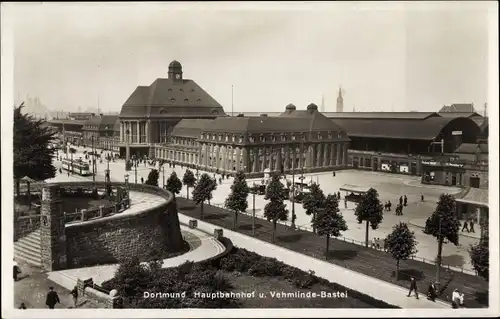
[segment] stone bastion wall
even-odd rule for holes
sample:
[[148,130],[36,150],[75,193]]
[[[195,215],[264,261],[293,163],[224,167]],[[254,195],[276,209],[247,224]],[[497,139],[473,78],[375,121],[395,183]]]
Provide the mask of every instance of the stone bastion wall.
[[77,187],[87,189],[105,189],[105,182],[70,182],[70,183],[45,184],[42,192],[41,223],[41,233],[42,265],[49,270],[56,270],[101,264],[119,262],[128,257],[136,256],[142,259],[153,257],[165,251],[174,252],[182,250],[183,242],[176,205],[171,193],[165,190],[155,186],[118,183],[111,183],[113,188],[122,187],[135,191],[153,194],[165,198],[165,202],[142,211],[132,212],[128,209],[103,217],[99,217],[84,221],[67,223],[61,208],[60,189]]

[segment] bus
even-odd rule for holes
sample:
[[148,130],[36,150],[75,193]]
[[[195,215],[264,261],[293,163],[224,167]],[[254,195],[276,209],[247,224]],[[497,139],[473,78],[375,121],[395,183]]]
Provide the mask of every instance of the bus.
[[89,164],[80,159],[74,160],[69,159],[65,157],[62,161],[62,166],[64,170],[70,171],[74,173],[82,176],[86,176],[91,175],[90,166]]

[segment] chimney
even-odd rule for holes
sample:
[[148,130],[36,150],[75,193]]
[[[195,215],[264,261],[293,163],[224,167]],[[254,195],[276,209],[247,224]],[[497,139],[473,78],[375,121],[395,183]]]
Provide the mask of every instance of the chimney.
[[307,110],[310,114],[314,114],[312,113],[317,112],[318,108],[317,105],[316,105],[313,103],[312,103],[307,106]]
[[296,106],[292,104],[289,104],[287,105],[285,110],[287,114],[290,114],[296,110]]

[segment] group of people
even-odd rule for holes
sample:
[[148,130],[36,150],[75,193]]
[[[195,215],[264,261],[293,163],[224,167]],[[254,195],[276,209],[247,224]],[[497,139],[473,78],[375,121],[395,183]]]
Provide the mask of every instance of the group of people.
[[472,219],[468,219],[470,220],[465,220],[463,223],[461,232],[462,231],[463,233],[465,229],[469,234],[470,232],[475,233],[474,226],[474,220]]
[[373,248],[379,250],[383,249],[385,252],[386,248],[385,240],[383,240],[377,237],[375,237],[374,239],[373,237],[371,244],[371,248]]
[[[56,305],[61,303],[58,293],[53,289],[55,288],[51,286],[46,296],[46,303],[45,301],[46,306],[50,309],[55,309]],[[70,295],[71,295],[73,300],[74,308],[77,308],[78,296],[78,290],[76,286],[70,291]],[[19,309],[27,309],[25,302],[22,302],[19,307]]]
[[[456,309],[464,306],[464,294],[459,291],[458,289],[454,289],[451,298],[452,303],[451,304],[452,308]],[[438,295],[438,293],[434,282],[430,282],[428,287],[427,294],[427,299],[435,302],[435,300]],[[412,292],[414,292],[417,299],[419,299],[417,288],[417,282],[415,278],[411,276],[409,291],[407,296],[410,297]]]

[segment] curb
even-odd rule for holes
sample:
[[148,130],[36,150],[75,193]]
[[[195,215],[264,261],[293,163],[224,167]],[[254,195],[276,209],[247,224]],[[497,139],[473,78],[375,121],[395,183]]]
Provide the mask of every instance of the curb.
[[[478,240],[480,240],[480,237],[475,237],[466,233],[460,232],[459,235],[460,236],[466,237]],[[414,222],[413,221],[415,220],[410,220],[408,223],[412,226],[417,227],[423,229],[426,227]]]

